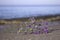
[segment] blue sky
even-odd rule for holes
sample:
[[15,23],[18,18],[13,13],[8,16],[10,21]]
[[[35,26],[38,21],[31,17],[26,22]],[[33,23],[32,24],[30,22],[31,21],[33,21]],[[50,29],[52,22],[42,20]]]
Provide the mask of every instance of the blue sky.
[[[6,18],[13,18],[18,17],[16,18],[21,17],[26,17],[30,16],[43,15],[48,15],[53,14],[51,15],[58,13],[60,14],[60,0],[0,0],[0,18],[3,18],[1,19]],[[23,5],[28,5],[26,6],[21,6]],[[4,6],[2,6],[3,4]],[[5,5],[6,5],[7,6],[5,6]],[[16,6],[13,6],[14,5]],[[17,6],[18,5],[20,6]],[[36,6],[33,6],[34,5]],[[37,5],[38,5],[38,6],[37,7]],[[10,7],[9,8],[9,6],[10,6]]]
[[56,5],[60,4],[60,0],[0,0],[0,5],[43,5],[41,4],[46,5],[50,5],[48,4]]

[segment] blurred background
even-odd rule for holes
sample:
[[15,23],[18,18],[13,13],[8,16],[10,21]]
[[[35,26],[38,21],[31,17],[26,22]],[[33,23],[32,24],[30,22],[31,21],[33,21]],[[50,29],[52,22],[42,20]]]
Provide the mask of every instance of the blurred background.
[[4,19],[17,18],[25,17],[36,16],[40,16],[51,15],[60,14],[60,0],[0,0],[0,19]]

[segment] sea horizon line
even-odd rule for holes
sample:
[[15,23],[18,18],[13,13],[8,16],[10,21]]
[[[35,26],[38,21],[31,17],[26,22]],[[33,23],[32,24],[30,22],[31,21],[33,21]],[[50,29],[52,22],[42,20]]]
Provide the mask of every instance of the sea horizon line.
[[59,7],[60,5],[0,5],[0,7]]

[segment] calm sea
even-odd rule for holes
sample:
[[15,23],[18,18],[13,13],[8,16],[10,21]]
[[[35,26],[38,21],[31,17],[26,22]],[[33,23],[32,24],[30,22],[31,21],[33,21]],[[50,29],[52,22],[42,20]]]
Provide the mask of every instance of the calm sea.
[[31,16],[44,15],[48,15],[52,14],[52,15],[56,14],[60,14],[60,5],[0,5],[0,18],[14,18],[18,17],[16,18],[21,17],[27,17]]

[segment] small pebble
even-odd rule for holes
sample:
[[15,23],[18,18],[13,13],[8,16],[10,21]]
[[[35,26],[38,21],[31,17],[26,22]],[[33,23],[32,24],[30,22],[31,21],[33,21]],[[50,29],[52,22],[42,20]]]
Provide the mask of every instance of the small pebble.
[[29,40],[31,40],[30,38]]

